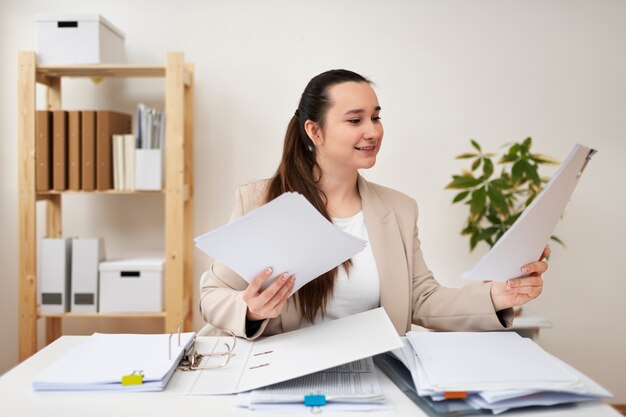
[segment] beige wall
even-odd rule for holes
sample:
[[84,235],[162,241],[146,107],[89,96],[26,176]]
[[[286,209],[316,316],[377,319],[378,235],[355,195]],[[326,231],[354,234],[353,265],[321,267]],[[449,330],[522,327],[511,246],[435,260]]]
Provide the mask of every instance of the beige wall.
[[[577,141],[600,150],[585,174],[556,232],[567,244],[567,249],[555,246],[543,296],[525,310],[548,318],[555,326],[540,333],[540,345],[596,379],[615,393],[614,402],[625,403],[626,345],[626,286],[622,240],[625,234],[626,177],[626,56],[624,52],[626,3],[620,0],[580,1],[434,1],[230,1],[41,1],[2,2],[0,13],[0,60],[3,64],[0,80],[0,193],[0,266],[0,303],[3,313],[0,317],[0,372],[17,364],[17,211],[16,85],[16,51],[35,48],[33,14],[39,12],[98,12],[124,30],[129,63],[163,63],[164,51],[181,49],[196,67],[195,235],[225,223],[236,185],[271,175],[278,159],[284,130],[307,79],[326,69],[344,67],[359,71],[376,82],[387,134],[377,167],[363,174],[370,179],[401,190],[416,198],[421,207],[420,228],[426,259],[442,282],[452,286],[463,285],[456,277],[478,259],[480,252],[469,255],[467,242],[459,236],[465,209],[450,204],[452,194],[442,188],[462,165],[452,157],[465,150],[470,136],[494,151],[503,143],[533,136],[537,150],[563,159]],[[157,196],[104,197],[64,196],[67,212],[63,219],[65,235],[106,236],[109,255],[162,247],[162,198]],[[138,100],[161,107],[163,90],[160,82],[108,81],[98,85],[86,80],[63,83],[65,109],[97,107],[133,111]],[[66,331],[87,333],[95,329],[134,331],[149,324],[100,322],[66,323]],[[194,277],[198,277],[210,260],[196,252]]]

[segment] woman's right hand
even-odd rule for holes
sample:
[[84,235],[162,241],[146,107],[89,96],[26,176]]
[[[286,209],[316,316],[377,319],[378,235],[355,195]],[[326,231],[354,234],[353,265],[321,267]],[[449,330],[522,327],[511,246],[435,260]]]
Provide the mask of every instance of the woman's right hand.
[[248,305],[246,318],[251,321],[257,321],[276,317],[281,314],[282,310],[294,287],[295,283],[295,277],[285,273],[281,274],[273,283],[263,290],[261,288],[264,282],[270,278],[273,271],[268,267],[257,276],[249,285],[243,293],[243,301]]

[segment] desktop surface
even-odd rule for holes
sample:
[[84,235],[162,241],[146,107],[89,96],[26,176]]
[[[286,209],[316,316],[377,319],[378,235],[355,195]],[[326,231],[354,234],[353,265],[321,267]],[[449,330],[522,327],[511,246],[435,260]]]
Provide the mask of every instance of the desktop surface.
[[[239,408],[234,405],[234,396],[215,396],[185,395],[191,379],[188,372],[176,372],[164,392],[34,392],[31,386],[33,378],[40,372],[71,349],[84,341],[87,336],[64,336],[0,377],[0,415],[12,415],[25,417],[36,416],[90,417],[109,416],[132,416],[147,415],[156,416],[201,415],[205,412],[212,416],[247,416],[260,415],[246,409]],[[621,415],[607,404],[599,402],[590,402],[566,407],[523,410],[506,413],[503,416],[562,417],[617,417]],[[381,412],[366,412],[367,417],[398,416],[406,416],[419,417],[428,415],[403,394],[384,374],[380,372],[381,381],[389,401],[393,406],[392,410]],[[357,412],[326,413],[326,415],[357,416],[365,413]],[[291,415],[311,416],[309,412]]]

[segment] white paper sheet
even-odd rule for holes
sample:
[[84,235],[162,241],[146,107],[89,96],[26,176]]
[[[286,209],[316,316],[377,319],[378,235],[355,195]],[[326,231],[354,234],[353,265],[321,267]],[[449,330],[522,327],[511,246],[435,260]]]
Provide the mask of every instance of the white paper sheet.
[[[177,334],[170,338],[170,334],[103,334],[95,333],[84,342],[69,352],[37,376],[33,382],[33,389],[38,391],[49,390],[105,390],[142,391],[163,390],[185,351],[192,341],[195,333],[182,333],[179,347]],[[121,385],[122,376],[131,374],[135,369],[144,372],[143,384],[125,386]],[[169,348],[171,344],[171,357]]]
[[513,332],[409,332],[407,336],[420,362],[430,386],[425,388],[437,391],[465,391],[472,392],[493,389],[536,389],[541,390],[573,388],[583,386],[579,376],[572,372],[556,361],[533,342],[526,340]]
[[526,264],[537,261],[554,230],[577,184],[581,174],[591,157],[597,151],[581,145],[576,145],[569,155],[541,192],[535,199],[524,211],[517,220],[486,254],[479,261],[473,268],[463,273],[462,278],[469,280],[488,280],[501,281],[521,276],[521,267]]
[[[237,341],[236,350],[241,348],[241,353],[235,356],[236,361],[219,370],[201,371],[189,394],[227,394],[247,391],[288,380],[399,348],[403,345],[401,340],[383,308],[378,308],[366,312],[293,331],[242,344]],[[198,336],[199,340],[206,339]],[[247,356],[243,356],[248,349]]]
[[[223,263],[244,278],[247,282],[251,282],[263,269],[269,266],[273,268],[275,276],[284,272],[295,275],[296,281],[293,292],[297,291],[307,283],[357,254],[366,247],[367,242],[342,231],[326,219],[299,193],[285,193],[277,198],[227,225],[195,238],[196,246],[204,252]],[[264,287],[271,284],[272,279],[265,282]]]

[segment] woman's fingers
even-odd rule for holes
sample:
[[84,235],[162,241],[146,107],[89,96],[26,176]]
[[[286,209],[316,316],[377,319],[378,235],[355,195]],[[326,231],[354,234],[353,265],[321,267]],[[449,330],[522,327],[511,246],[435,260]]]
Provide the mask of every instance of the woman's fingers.
[[243,299],[248,307],[248,312],[247,317],[251,320],[258,320],[275,317],[279,315],[294,286],[295,279],[292,275],[291,279],[287,273],[283,273],[278,277],[265,289],[261,290],[262,286],[271,276],[272,272],[272,268],[266,268],[252,281],[243,293]]
[[272,272],[272,268],[267,267],[251,282],[245,291],[247,293],[255,294],[259,292],[264,282],[271,276]]
[[522,294],[526,294],[531,298],[535,298],[539,296],[543,289],[543,279],[539,276],[530,276],[532,277],[512,279],[507,282],[507,292],[511,293]]
[[527,275],[534,274],[538,274],[540,275],[548,269],[548,263],[542,260],[543,261],[533,262],[528,264],[524,266],[523,266],[521,270],[523,274]]

